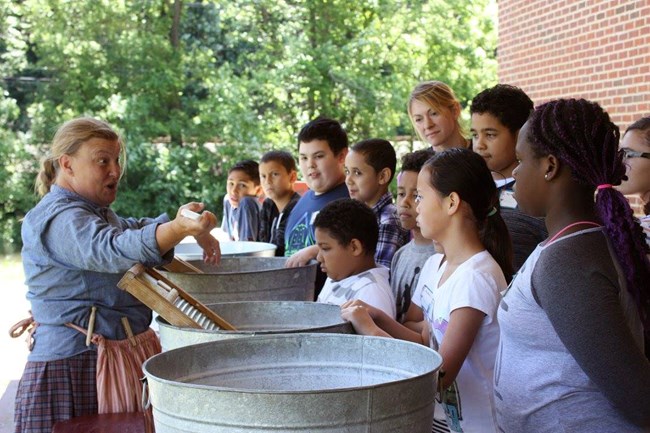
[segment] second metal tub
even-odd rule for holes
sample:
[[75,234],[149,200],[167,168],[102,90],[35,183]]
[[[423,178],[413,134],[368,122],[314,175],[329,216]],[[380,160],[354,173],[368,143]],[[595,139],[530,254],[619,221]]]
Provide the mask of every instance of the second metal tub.
[[219,340],[271,334],[304,332],[315,333],[332,333],[353,334],[354,330],[351,324],[340,319],[340,306],[311,302],[287,301],[254,301],[250,302],[235,302],[211,304],[205,305],[238,329],[237,331],[213,330],[207,330],[178,327],[170,324],[160,317],[156,318],[159,329],[161,344],[164,351],[195,344]]

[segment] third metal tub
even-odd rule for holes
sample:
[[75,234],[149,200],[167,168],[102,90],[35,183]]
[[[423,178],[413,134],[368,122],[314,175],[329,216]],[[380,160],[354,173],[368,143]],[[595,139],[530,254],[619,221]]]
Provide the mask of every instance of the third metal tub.
[[147,360],[143,366],[147,381],[157,433],[193,432],[244,433],[260,432],[379,433],[427,433],[431,431],[437,374],[442,361],[438,353],[424,346],[395,339],[341,334],[310,334],[298,333],[224,340],[189,346],[161,353]]

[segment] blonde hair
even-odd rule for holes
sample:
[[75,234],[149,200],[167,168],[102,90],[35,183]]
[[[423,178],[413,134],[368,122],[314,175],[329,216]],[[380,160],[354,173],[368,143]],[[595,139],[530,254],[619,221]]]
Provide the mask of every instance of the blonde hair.
[[426,142],[419,132],[414,122],[411,108],[413,101],[418,101],[427,105],[433,110],[446,116],[453,116],[454,110],[458,114],[454,120],[458,131],[462,137],[466,137],[466,132],[459,121],[461,108],[460,103],[451,87],[440,81],[425,81],[416,85],[410,95],[407,106],[408,114],[414,129],[422,142]]
[[117,141],[120,146],[120,163],[124,168],[126,163],[126,151],[122,138],[108,123],[94,118],[86,117],[81,117],[66,122],[60,126],[54,136],[49,154],[41,161],[41,168],[37,176],[35,184],[35,190],[41,197],[49,192],[52,184],[55,182],[59,169],[59,158],[64,155],[73,155],[78,151],[82,144],[93,138],[99,138],[113,141]]

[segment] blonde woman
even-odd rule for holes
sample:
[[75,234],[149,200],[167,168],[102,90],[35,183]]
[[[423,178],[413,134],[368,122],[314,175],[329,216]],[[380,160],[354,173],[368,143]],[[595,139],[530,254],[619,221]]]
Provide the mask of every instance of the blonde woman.
[[[121,218],[109,208],[116,198],[125,152],[121,137],[105,122],[91,118],[77,118],[62,125],[55,135],[49,155],[44,161],[36,182],[37,190],[43,199],[25,216],[22,228],[23,249],[22,256],[34,326],[29,357],[16,394],[15,432],[49,433],[56,422],[83,415],[107,412],[98,396],[106,392],[109,405],[123,397],[120,389],[108,393],[97,380],[98,353],[112,341],[112,359],[124,360],[118,367],[125,377],[135,376],[136,384],[142,360],[160,351],[160,344],[150,325],[152,314],[150,309],[116,285],[124,273],[137,262],[149,267],[168,263],[173,257],[173,247],[186,236],[193,235],[204,250],[205,262],[216,263],[220,259],[219,244],[208,232],[216,226],[216,216],[205,211],[197,221],[180,215],[185,208],[198,212],[204,208],[201,203],[190,203],[180,208],[175,219],[171,220],[164,214],[155,218]],[[125,393],[129,395],[128,401],[120,401],[127,407],[117,411],[138,411],[137,388],[132,382]],[[137,346],[132,348],[127,340],[127,326],[123,325],[123,318],[127,318]],[[87,345],[84,333],[94,323],[93,344]],[[109,384],[117,378],[107,377]]]
[[460,104],[453,91],[447,84],[439,81],[426,81],[418,84],[411,93],[407,107],[410,119],[421,141],[429,143],[434,151],[439,152],[452,148],[470,148],[470,142],[466,138],[462,127],[459,122],[461,110]]

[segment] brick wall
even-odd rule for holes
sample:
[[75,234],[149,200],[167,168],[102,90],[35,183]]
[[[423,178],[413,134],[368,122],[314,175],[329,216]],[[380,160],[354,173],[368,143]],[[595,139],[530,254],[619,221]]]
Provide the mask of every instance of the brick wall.
[[[581,97],[597,102],[607,111],[623,133],[626,127],[638,118],[650,115],[650,0],[498,0],[498,49],[497,53],[499,81],[521,87],[537,105],[552,99],[564,97]],[[640,201],[631,198],[631,203],[636,213],[641,212]]]
[[650,115],[650,0],[498,0],[499,38],[497,55],[500,82],[517,85],[527,92],[536,105],[560,97],[581,97],[598,102],[608,111],[613,121],[624,131],[629,124],[640,117]]

